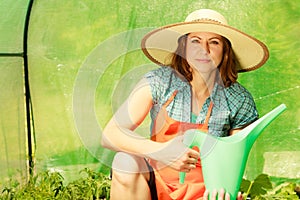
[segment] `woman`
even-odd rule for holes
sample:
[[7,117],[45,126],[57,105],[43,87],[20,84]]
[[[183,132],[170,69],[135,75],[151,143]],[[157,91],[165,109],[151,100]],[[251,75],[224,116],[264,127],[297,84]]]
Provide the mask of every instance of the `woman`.
[[[113,174],[111,190],[111,199],[194,199],[207,198],[208,194],[205,190],[198,150],[186,148],[182,143],[182,136],[187,129],[197,129],[221,137],[228,136],[234,134],[258,118],[256,107],[251,94],[236,81],[238,72],[253,70],[263,65],[268,58],[268,51],[265,45],[256,39],[227,25],[225,18],[214,10],[202,9],[193,12],[186,18],[185,22],[168,25],[148,33],[142,40],[142,47],[145,54],[150,60],[162,66],[146,74],[144,78],[140,81],[127,100],[119,109],[103,131],[102,145],[118,152],[113,161]],[[143,121],[150,111],[152,121],[151,128],[151,140],[139,136],[133,132]],[[214,200],[218,194],[219,199],[229,199],[224,190],[211,192]],[[178,171],[187,172],[184,185],[178,183]]]

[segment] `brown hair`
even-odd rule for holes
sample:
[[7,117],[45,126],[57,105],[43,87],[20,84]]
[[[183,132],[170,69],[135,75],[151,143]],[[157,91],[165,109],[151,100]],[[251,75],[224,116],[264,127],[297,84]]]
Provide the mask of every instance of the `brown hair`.
[[[227,38],[223,37],[222,36],[223,46],[223,57],[221,62],[219,66],[218,67],[220,74],[222,80],[225,87],[228,87],[237,80],[238,74],[236,69],[239,64],[237,59],[234,53],[230,42]],[[178,46],[176,50],[173,55],[171,63],[171,67],[177,71],[186,78],[189,82],[193,80],[192,71],[192,69],[185,58],[186,56],[186,43],[188,34],[181,36],[178,40]]]

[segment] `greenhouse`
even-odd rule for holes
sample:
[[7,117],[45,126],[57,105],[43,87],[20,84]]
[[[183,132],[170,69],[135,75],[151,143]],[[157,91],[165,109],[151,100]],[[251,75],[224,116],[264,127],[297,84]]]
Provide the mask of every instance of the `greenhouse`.
[[[263,116],[281,104],[286,104],[286,110],[265,129],[254,144],[250,152],[244,175],[245,180],[253,180],[261,174],[267,175],[274,184],[291,183],[299,186],[300,182],[300,77],[299,62],[300,42],[299,38],[300,26],[300,3],[292,0],[273,0],[269,1],[251,0],[242,1],[238,0],[196,0],[176,1],[119,0],[115,1],[101,0],[48,0],[0,0],[0,67],[1,85],[0,106],[1,110],[0,149],[0,191],[3,195],[8,183],[12,180],[18,180],[23,185],[32,177],[43,172],[58,173],[63,177],[63,183],[68,184],[81,178],[80,170],[91,170],[109,177],[114,152],[102,147],[100,142],[102,130],[117,109],[125,100],[133,88],[145,73],[158,66],[146,58],[141,49],[141,39],[149,31],[161,26],[182,21],[188,13],[196,9],[207,8],[217,10],[227,18],[229,24],[263,41],[269,49],[270,57],[263,67],[247,73],[239,73],[238,81],[250,91],[253,96],[260,116]],[[149,136],[149,122],[148,118],[136,131],[145,138]]]

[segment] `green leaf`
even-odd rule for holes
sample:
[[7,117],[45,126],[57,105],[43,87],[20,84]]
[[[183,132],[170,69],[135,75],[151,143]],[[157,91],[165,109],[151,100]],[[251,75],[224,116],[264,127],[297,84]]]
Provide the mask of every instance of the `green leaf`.
[[255,179],[250,190],[250,196],[253,197],[260,196],[264,194],[266,194],[268,189],[272,189],[272,185],[270,181],[269,176],[265,174],[261,174]]
[[262,174],[258,176],[254,181],[254,183],[256,183],[260,185],[266,189],[272,189],[272,184],[268,175],[264,174]]
[[268,190],[272,189],[272,184],[270,180],[268,175],[264,174],[261,174],[254,179],[256,180],[251,181],[244,179],[242,181],[241,185],[240,190],[243,194],[244,197],[249,197],[249,196],[256,199],[265,199],[261,196],[267,193],[267,189]]
[[248,193],[249,187],[250,189],[251,182],[249,180],[243,179],[242,180],[240,188],[240,191],[243,193]]

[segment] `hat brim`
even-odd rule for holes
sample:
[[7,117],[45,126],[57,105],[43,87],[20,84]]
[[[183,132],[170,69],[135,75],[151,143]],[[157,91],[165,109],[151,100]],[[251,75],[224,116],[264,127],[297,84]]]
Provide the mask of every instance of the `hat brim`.
[[237,72],[242,72],[251,71],[256,69],[262,66],[267,60],[269,56],[268,50],[265,44],[255,38],[232,27],[215,22],[211,21],[197,21],[193,22],[185,22],[173,24],[156,29],[150,32],[144,36],[141,43],[142,49],[145,55],[152,61],[157,64],[166,66],[170,65],[172,56],[176,49],[178,44],[177,42],[179,38],[183,35],[193,32],[210,32],[218,34],[227,38],[231,43],[234,52],[240,64],[237,68]]

